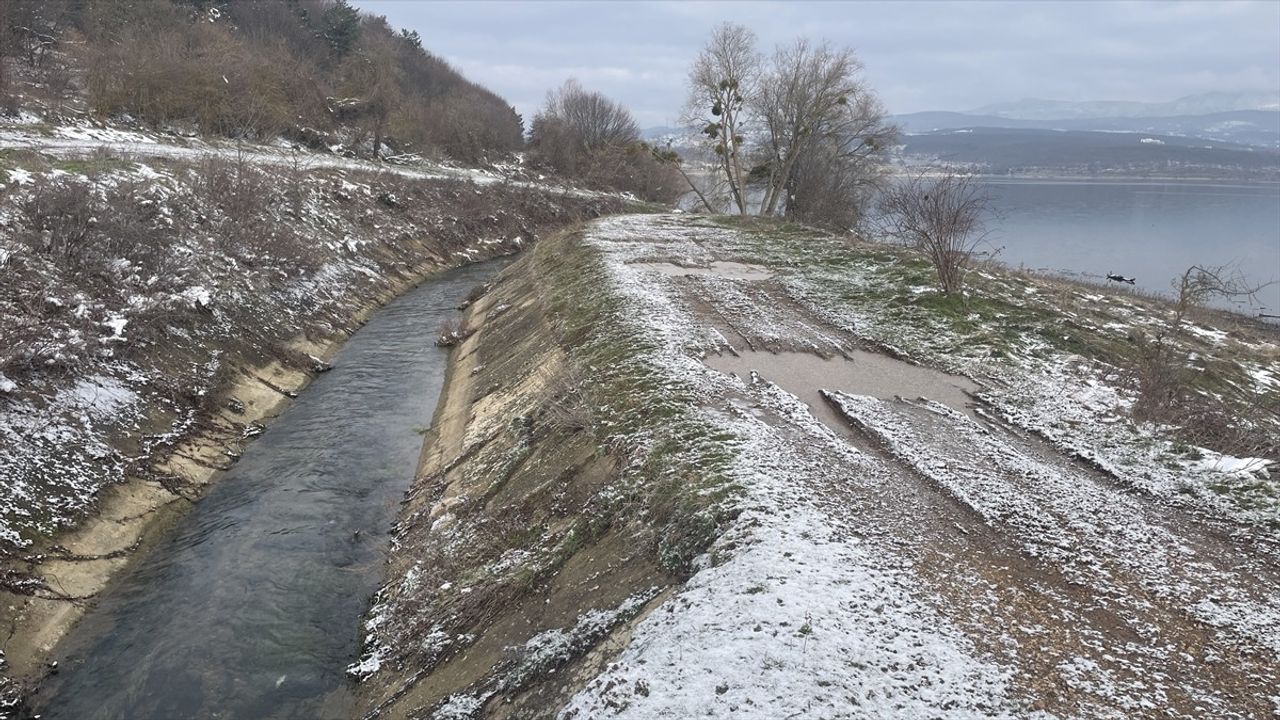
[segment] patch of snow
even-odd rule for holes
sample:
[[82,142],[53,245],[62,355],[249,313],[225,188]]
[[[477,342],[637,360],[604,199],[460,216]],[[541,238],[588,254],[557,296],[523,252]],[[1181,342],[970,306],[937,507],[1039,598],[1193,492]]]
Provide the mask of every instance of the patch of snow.
[[1196,469],[1208,472],[1242,477],[1251,479],[1255,477],[1270,478],[1269,468],[1274,462],[1265,458],[1240,458],[1227,455],[1200,448],[1199,450],[1203,457],[1191,465]]

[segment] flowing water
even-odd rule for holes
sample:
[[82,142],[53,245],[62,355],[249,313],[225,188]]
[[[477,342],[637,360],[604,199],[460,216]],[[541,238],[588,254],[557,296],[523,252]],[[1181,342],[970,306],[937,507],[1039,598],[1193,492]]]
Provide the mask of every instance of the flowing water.
[[413,478],[422,441],[418,429],[429,424],[443,381],[449,354],[432,343],[442,320],[458,317],[456,307],[472,287],[497,272],[503,260],[453,270],[424,283],[379,311],[337,354],[332,371],[318,377],[156,548],[116,582],[58,649],[61,671],[43,684],[35,703],[43,717],[64,720],[176,720],[182,718],[347,718],[353,713],[344,667],[358,658],[362,615],[383,577],[384,553],[400,499]]

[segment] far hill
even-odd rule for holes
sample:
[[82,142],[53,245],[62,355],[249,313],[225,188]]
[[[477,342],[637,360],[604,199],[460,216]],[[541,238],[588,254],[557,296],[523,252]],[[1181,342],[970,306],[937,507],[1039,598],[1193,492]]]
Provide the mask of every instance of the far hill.
[[975,127],[904,136],[903,151],[909,164],[937,164],[964,165],[985,173],[998,174],[1047,174],[1182,177],[1264,180],[1280,180],[1280,152],[1256,147],[1175,136],[1134,133],[1065,131],[1037,129]]
[[1182,97],[1169,102],[1105,101],[1085,101],[1081,102],[1038,99],[1033,98],[988,105],[974,110],[970,114],[987,115],[1016,119],[1049,120],[1054,119],[1168,117],[1248,110],[1280,111],[1280,93],[1251,93],[1209,92]]
[[1029,119],[940,111],[927,111],[894,116],[893,120],[908,134],[977,127],[1138,133],[1186,137],[1280,149],[1280,111],[1256,110],[1236,110],[1198,115],[1163,117],[1129,117],[1054,119]]

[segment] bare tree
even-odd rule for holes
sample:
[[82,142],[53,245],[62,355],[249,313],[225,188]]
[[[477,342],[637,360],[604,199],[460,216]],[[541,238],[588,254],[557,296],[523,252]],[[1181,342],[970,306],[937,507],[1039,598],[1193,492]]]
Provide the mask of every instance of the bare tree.
[[[800,38],[776,49],[766,64],[755,50],[755,37],[744,27],[727,23],[718,27],[690,70],[690,95],[685,115],[710,141],[719,177],[738,212],[774,215],[784,212],[807,222],[848,230],[858,219],[883,177],[884,158],[898,131],[887,120],[883,106],[861,78],[862,64],[852,50]],[[763,191],[758,202],[748,198],[748,188]]]
[[862,64],[850,49],[835,49],[827,43],[814,44],[803,37],[776,50],[769,69],[762,77],[759,90],[753,97],[755,109],[763,123],[767,138],[765,142],[767,180],[760,210],[761,215],[774,215],[786,191],[794,168],[802,156],[819,148],[824,139],[848,141],[868,133],[879,133],[884,116],[879,104],[859,80]]
[[539,117],[561,123],[570,131],[581,150],[588,153],[609,146],[620,146],[635,142],[639,139],[640,131],[628,109],[597,92],[586,91],[575,79],[568,79],[562,87],[549,93]]
[[635,193],[642,198],[665,202],[673,200],[680,194],[678,158],[661,152],[641,142],[639,128],[626,108],[597,92],[589,91],[571,79],[560,88],[549,93],[545,104],[535,117],[531,128],[530,147],[535,156],[564,176],[576,178],[594,186]]
[[777,213],[776,202],[785,199],[785,216],[804,222],[841,230],[849,230],[860,224],[874,196],[884,188],[889,172],[885,157],[897,138],[898,128],[888,122],[884,108],[872,93],[861,88],[829,121],[824,122],[800,151],[786,177],[776,177],[775,206],[767,212]]
[[743,168],[747,142],[746,131],[749,115],[749,101],[758,81],[760,70],[760,58],[755,48],[756,36],[746,27],[726,22],[715,29],[710,39],[695,61],[689,76],[689,97],[685,111],[686,121],[699,127],[711,144],[717,163],[725,178],[733,203],[741,214],[747,214],[746,179]]
[[890,187],[882,196],[880,222],[887,235],[915,247],[925,254],[935,269],[941,289],[948,295],[958,294],[963,288],[965,273],[972,261],[976,248],[987,236],[986,219],[992,212],[990,200],[982,186],[970,176],[948,173],[931,179],[923,175],[912,176]]

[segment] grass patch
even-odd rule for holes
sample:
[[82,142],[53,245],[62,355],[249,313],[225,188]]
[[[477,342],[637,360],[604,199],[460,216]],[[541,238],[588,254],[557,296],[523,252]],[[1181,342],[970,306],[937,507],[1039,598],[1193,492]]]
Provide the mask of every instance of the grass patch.
[[651,361],[658,347],[627,320],[630,310],[622,297],[608,291],[610,280],[598,251],[583,243],[580,235],[566,235],[540,243],[532,258],[558,335],[578,373],[585,380],[583,389],[594,412],[593,431],[599,444],[621,453],[627,460],[620,485],[601,509],[601,518],[610,521],[636,515],[658,530],[658,551],[663,568],[676,573],[688,573],[693,559],[712,543],[733,513],[731,501],[738,491],[727,475],[734,453],[723,434],[693,416],[697,402],[690,389],[673,380]]

